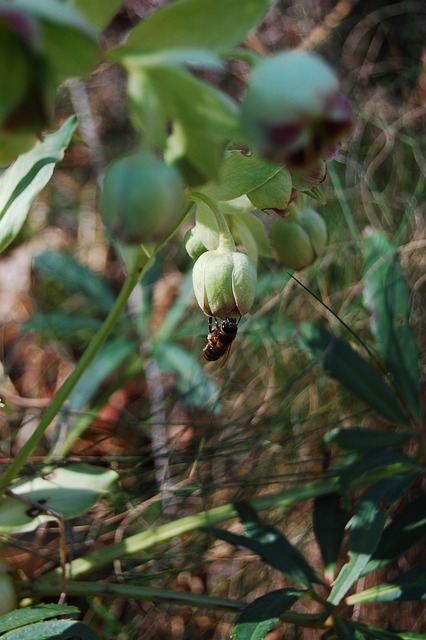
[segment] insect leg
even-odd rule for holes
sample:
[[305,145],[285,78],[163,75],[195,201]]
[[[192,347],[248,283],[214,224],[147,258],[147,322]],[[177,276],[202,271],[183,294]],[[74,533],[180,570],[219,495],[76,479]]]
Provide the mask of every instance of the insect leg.
[[209,334],[211,334],[213,330],[213,317],[211,317],[209,316],[208,320],[208,324]]

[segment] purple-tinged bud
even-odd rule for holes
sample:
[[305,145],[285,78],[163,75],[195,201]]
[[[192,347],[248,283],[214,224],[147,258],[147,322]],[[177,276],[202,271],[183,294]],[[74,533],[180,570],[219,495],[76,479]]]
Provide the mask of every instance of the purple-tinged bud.
[[203,253],[195,262],[193,270],[193,287],[198,304],[207,316],[223,318],[227,316],[245,315],[250,309],[254,301],[257,279],[257,272],[252,262],[246,254],[219,248]]
[[273,210],[277,210],[282,211],[286,209],[292,197],[292,179],[289,171],[284,167],[268,180],[258,187],[248,192],[247,196],[253,205],[260,210],[264,211]]
[[242,114],[243,122],[249,141],[262,155],[269,160],[292,167],[304,167],[326,156],[331,148],[352,128],[352,112],[345,98],[340,91],[337,78],[329,66],[317,56],[305,52],[289,51],[273,55],[260,62],[254,69],[249,79],[249,84],[242,105]]

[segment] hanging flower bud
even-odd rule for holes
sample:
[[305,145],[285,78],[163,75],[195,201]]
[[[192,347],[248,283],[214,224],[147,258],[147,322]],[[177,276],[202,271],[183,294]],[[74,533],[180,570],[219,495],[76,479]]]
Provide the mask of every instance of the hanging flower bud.
[[206,315],[221,318],[246,314],[252,306],[255,295],[257,276],[256,269],[246,254],[221,248],[203,253],[194,264],[193,273],[193,287],[198,304]]
[[100,206],[104,223],[113,237],[127,244],[147,243],[164,239],[171,233],[178,223],[184,198],[184,186],[178,171],[149,153],[140,151],[129,156],[121,158],[112,164],[107,171],[103,181]]
[[330,67],[318,57],[309,53],[294,51],[289,51],[270,56],[257,65],[250,76],[249,85],[242,106],[243,123],[248,137],[254,147],[267,159],[293,167],[307,166],[319,159],[327,156],[329,150],[350,130],[352,123],[352,113],[346,100],[340,91],[337,79]]
[[289,213],[286,217],[278,219],[272,226],[270,232],[270,240],[279,258],[285,266],[291,269],[300,270],[312,264],[318,256],[322,255],[325,249],[327,240],[327,231],[325,223],[321,216],[312,209],[304,209],[299,212],[295,206],[291,204]]
[[194,260],[195,260],[208,250],[203,243],[200,236],[199,231],[196,225],[186,232],[184,239],[185,248],[189,256]]
[[292,181],[290,173],[284,166],[277,173],[264,183],[258,187],[248,192],[247,196],[255,207],[263,211],[274,210],[282,211],[286,209],[292,197]]

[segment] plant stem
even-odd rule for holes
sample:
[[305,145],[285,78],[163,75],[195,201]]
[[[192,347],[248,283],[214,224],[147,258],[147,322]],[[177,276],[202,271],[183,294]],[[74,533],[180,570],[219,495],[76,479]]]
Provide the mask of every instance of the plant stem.
[[213,214],[219,229],[219,248],[231,251],[236,251],[235,242],[229,228],[224,215],[216,203],[216,202],[201,192],[191,192],[190,197],[195,200],[199,200],[203,202],[207,205]]
[[[235,611],[239,611],[244,607],[244,603],[239,601],[212,597],[204,595],[153,588],[149,588],[131,584],[116,584],[97,582],[69,581],[66,586],[66,595],[83,597],[110,596],[162,602],[173,602],[180,605],[216,609],[221,608]],[[30,597],[36,595],[48,596],[57,594],[57,587],[33,581],[30,587],[25,583],[20,594],[23,597]]]
[[73,371],[60,388],[32,434],[18,452],[12,463],[0,479],[0,493],[4,491],[17,476],[27,460],[42,438],[47,428],[57,415],[84,372],[108,337],[119,319],[125,307],[129,297],[149,261],[148,256],[140,249],[136,260],[124,283],[122,288],[103,324],[90,343]]

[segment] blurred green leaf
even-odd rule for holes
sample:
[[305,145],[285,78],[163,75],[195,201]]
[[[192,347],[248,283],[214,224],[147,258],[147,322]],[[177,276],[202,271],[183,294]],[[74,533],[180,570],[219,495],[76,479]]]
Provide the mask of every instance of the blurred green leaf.
[[232,635],[233,640],[263,640],[268,632],[272,629],[279,620],[280,616],[288,610],[306,592],[302,590],[286,589],[278,589],[270,592],[258,598],[248,605],[240,616]]
[[371,327],[379,350],[382,355],[400,393],[415,420],[421,422],[420,390],[418,354],[414,334],[409,324],[410,309],[409,294],[395,247],[379,232],[373,232],[364,239],[364,297],[365,305],[371,313]]
[[1,636],[3,640],[77,640],[100,640],[99,636],[92,630],[84,624],[73,620],[65,620],[61,621],[57,620],[56,621],[40,622],[5,633]]
[[78,614],[79,612],[78,608],[74,606],[51,604],[41,604],[31,607],[26,607],[21,609],[17,609],[9,613],[0,616],[0,633],[30,624],[31,623],[37,622],[62,615]]
[[108,312],[114,303],[115,297],[111,290],[102,278],[76,260],[69,254],[49,250],[37,256],[34,260],[34,269],[43,276],[59,283],[71,292],[76,293],[84,297],[86,301],[104,311]]
[[109,341],[99,350],[94,358],[82,375],[68,398],[68,404],[67,408],[77,412],[83,410],[86,405],[90,402],[102,384],[110,375],[114,374],[128,357],[132,354],[137,353],[139,342],[126,339],[121,337]]
[[426,635],[402,631],[390,631],[380,628],[372,627],[371,625],[363,624],[358,622],[354,623],[350,623],[361,632],[366,638],[374,640],[426,640]]
[[51,313],[35,313],[27,320],[21,324],[22,331],[37,331],[44,335],[51,336],[58,338],[73,338],[76,334],[93,335],[99,329],[102,323],[100,320],[87,316],[57,312]]
[[343,538],[345,531],[345,527],[349,517],[348,513],[343,509],[341,496],[337,493],[324,496],[320,496],[315,499],[313,509],[313,525],[315,536],[321,552],[326,576],[330,581],[334,578],[334,574]]
[[399,424],[406,424],[406,419],[392,389],[384,382],[380,376],[349,344],[322,328],[308,323],[301,323],[296,334],[296,339],[301,348],[309,352],[320,361],[327,372],[331,377],[335,378],[350,390],[368,405],[389,421]]
[[256,511],[248,505],[238,503],[234,505],[238,511],[247,535],[238,535],[225,530],[213,528],[208,530],[216,537],[223,540],[236,547],[249,549],[258,555],[266,563],[288,576],[297,583],[310,588],[313,582],[321,584],[321,580],[315,571],[298,550],[289,542],[285,536],[272,526],[264,525],[258,518]]
[[335,428],[326,433],[323,439],[323,445],[328,446],[332,443],[337,444],[341,449],[348,450],[368,450],[383,449],[397,446],[404,443],[417,436],[415,432],[410,431],[402,432],[391,432],[383,430],[368,429],[360,427],[353,427],[349,428]]
[[126,48],[149,51],[173,47],[205,47],[219,51],[240,43],[251,29],[259,22],[270,6],[272,0],[178,0],[154,12],[133,29],[126,44]]
[[154,343],[152,347],[153,356],[156,360],[160,369],[165,372],[174,372],[177,374],[176,381],[176,387],[187,405],[196,407],[209,405],[214,413],[218,411],[217,396],[218,392],[218,388],[214,381],[209,378],[204,369],[194,357],[178,345],[170,342],[161,340]]
[[420,471],[415,461],[405,454],[384,449],[385,450],[374,451],[368,452],[359,459],[357,459],[344,467],[339,473],[341,481],[341,492],[345,494],[350,490],[354,481],[357,482],[367,473],[371,476],[371,472],[376,471],[375,476],[376,481],[384,480],[388,482],[389,491],[391,489],[393,480],[399,482],[401,475],[408,478],[416,477]]
[[71,0],[71,5],[77,9],[81,13],[93,24],[97,27],[102,29],[106,27],[123,3],[123,0],[90,0],[90,3],[86,0]]
[[76,116],[71,116],[55,133],[46,135],[43,140],[28,152],[20,156],[11,167],[0,176],[0,252],[4,250],[17,236],[25,221],[32,203],[35,198],[45,186],[52,176],[55,164],[63,159],[65,149],[67,148],[77,124]]
[[[55,512],[65,518],[72,518],[85,513],[94,506],[100,497],[109,493],[116,482],[118,477],[114,471],[97,466],[80,464],[70,464],[63,467],[48,466],[39,471],[38,475],[29,479],[21,480],[12,485],[11,490],[18,498],[11,495],[4,496],[0,501],[0,533],[7,533],[32,531],[44,522],[56,520],[56,516],[51,513],[44,513],[43,509]],[[40,509],[20,500],[19,497],[40,504]]]
[[334,624],[334,629],[335,637],[339,640],[363,640],[364,636],[356,626],[349,620],[344,619],[339,616],[333,616]]
[[350,605],[367,602],[380,602],[401,601],[422,600],[426,600],[426,564],[423,564],[400,576],[388,582],[354,594],[346,598],[346,603]]
[[234,150],[226,153],[224,161],[222,164],[218,180],[202,187],[202,192],[211,198],[218,201],[224,201],[233,200],[243,195],[266,182],[270,178],[277,173],[280,169],[278,165],[267,162],[255,154],[245,155],[240,150]]

